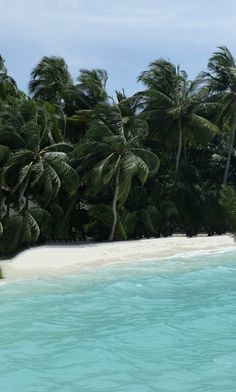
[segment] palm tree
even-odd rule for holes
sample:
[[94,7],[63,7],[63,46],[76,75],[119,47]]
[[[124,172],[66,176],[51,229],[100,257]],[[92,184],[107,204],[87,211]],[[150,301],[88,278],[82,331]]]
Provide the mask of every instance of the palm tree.
[[2,235],[0,243],[0,256],[11,256],[24,247],[31,245],[37,242],[44,232],[46,227],[46,232],[49,232],[50,225],[49,222],[51,218],[49,212],[39,207],[33,207],[28,210],[24,210],[16,212],[10,216],[5,215],[2,219],[2,227],[3,225]]
[[87,107],[92,109],[99,103],[107,101],[108,96],[106,90],[106,86],[108,78],[106,70],[102,69],[91,69],[93,70],[85,69],[81,69],[80,74],[78,78],[79,84],[76,85],[78,92],[84,96],[84,102],[86,102],[88,106]]
[[107,72],[102,69],[81,69],[79,77],[76,79],[80,82],[69,89],[66,96],[64,110],[66,114],[66,135],[73,143],[77,142],[85,132],[87,125],[87,114],[93,110],[98,103],[105,102],[109,99],[106,90],[106,85],[108,77]]
[[[159,160],[155,154],[139,146],[136,136],[130,134],[124,123],[120,109],[117,105],[101,104],[96,107],[90,120],[89,128],[84,142],[76,146],[73,153],[75,164],[79,173],[83,171],[88,173],[83,175],[84,181],[88,184],[92,185],[98,190],[111,184],[113,189],[112,206],[113,221],[109,237],[110,242],[114,239],[118,216],[117,211],[117,205],[122,206],[124,203],[130,191],[132,179],[136,177],[140,184],[144,184],[149,176],[153,176],[157,173],[159,166]],[[133,126],[136,126],[134,121]]]
[[0,56],[0,99],[4,101],[5,101],[10,97],[17,97],[18,93],[19,93],[18,90],[17,85],[14,79],[8,75],[7,69],[5,66],[4,61],[1,55]]
[[203,72],[200,76],[206,82],[210,92],[215,100],[222,104],[222,109],[220,112],[219,120],[223,118],[227,120],[230,125],[231,136],[228,151],[223,180],[223,186],[227,183],[231,159],[234,145],[236,128],[236,64],[234,58],[226,46],[218,47],[219,51],[214,52],[208,63],[208,68],[209,72]]
[[62,142],[58,138],[59,131],[54,129],[58,127],[55,123],[55,117],[48,105],[44,106],[29,101],[20,106],[20,112],[10,112],[9,116],[5,115],[0,118],[0,155],[4,160],[4,165],[2,171],[3,182],[6,188],[11,190],[9,199],[16,197],[19,203],[24,199],[26,210],[28,207],[28,196],[37,186],[47,203],[56,197],[62,185],[69,192],[76,191],[78,184],[78,178],[77,174],[70,165],[67,153],[73,149],[70,144]]
[[24,246],[35,243],[41,238],[50,238],[55,231],[51,221],[53,217],[53,203],[59,202],[62,193],[68,207],[60,222],[61,231],[64,230],[64,223],[74,203],[74,199],[78,186],[78,175],[70,165],[68,154],[72,149],[71,145],[62,141],[60,127],[60,115],[56,106],[48,103],[42,104],[31,101],[19,101],[15,107],[6,107],[0,114],[0,182],[1,186],[0,193],[1,208],[0,212],[1,228],[1,236],[0,254],[12,254]]
[[220,197],[220,202],[225,211],[226,216],[231,226],[235,233],[236,227],[236,192],[234,188],[229,186],[223,186],[221,190]]
[[209,111],[214,104],[201,101],[202,95],[198,91],[195,83],[188,80],[186,72],[177,67],[169,61],[161,59],[151,63],[148,70],[143,72],[138,78],[148,89],[143,93],[145,106],[145,114],[148,114],[149,119],[152,124],[158,124],[158,128],[162,131],[171,132],[176,135],[178,142],[176,157],[175,169],[176,173],[178,172],[182,148],[186,141],[199,140],[199,134],[201,140],[209,140],[217,131],[217,127],[202,114],[203,110]]
[[31,79],[29,85],[29,90],[35,100],[36,99],[52,102],[59,104],[61,103],[65,96],[72,87],[73,83],[72,78],[69,72],[68,67],[63,58],[54,56],[49,57],[45,56],[34,68],[31,73]]

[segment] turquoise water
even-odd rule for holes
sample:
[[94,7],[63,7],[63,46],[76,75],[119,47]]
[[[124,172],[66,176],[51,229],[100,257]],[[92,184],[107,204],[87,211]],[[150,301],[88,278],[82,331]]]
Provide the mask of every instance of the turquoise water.
[[7,284],[0,288],[0,391],[7,392],[145,392],[153,391],[164,392],[218,392],[235,392],[236,388],[236,251],[223,253],[170,259],[162,263],[154,262],[132,263],[128,265],[117,265],[84,274],[79,277],[68,277],[57,279],[41,279]]

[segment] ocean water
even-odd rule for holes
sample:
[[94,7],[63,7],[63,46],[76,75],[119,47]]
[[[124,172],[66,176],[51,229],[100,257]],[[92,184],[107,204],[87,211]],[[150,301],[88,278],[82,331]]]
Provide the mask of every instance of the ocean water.
[[0,287],[0,391],[5,392],[162,392],[235,392],[236,388],[236,250],[226,251],[219,252],[191,253],[166,260],[162,263],[158,261],[113,265],[78,276],[49,279],[26,280],[7,284]]

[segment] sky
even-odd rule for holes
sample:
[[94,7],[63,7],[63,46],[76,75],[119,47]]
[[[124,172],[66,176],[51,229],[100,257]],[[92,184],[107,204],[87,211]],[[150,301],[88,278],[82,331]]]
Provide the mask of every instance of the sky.
[[124,86],[127,96],[143,88],[137,81],[138,75],[147,68],[151,61],[160,58],[166,58],[185,69],[191,79],[206,68],[208,59],[218,45],[226,45],[236,57],[236,26],[235,22],[236,4],[234,0],[89,0],[0,0],[0,54],[4,57],[9,74],[17,81],[19,87],[26,92],[31,70],[40,60],[44,56],[56,55],[64,58],[74,79],[78,77],[80,68],[105,68],[109,74],[108,89],[111,94],[116,90],[121,90]]

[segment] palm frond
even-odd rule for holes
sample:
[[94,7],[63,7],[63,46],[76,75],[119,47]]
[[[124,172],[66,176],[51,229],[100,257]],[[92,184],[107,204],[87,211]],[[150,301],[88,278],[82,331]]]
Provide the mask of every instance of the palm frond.
[[2,145],[0,145],[0,164],[4,164],[6,162],[10,155],[10,151],[9,147]]
[[61,181],[57,173],[50,164],[48,164],[45,160],[44,162],[44,173],[45,173],[43,185],[44,185],[44,196],[45,200],[48,200],[48,202],[52,199],[56,197],[58,193],[61,186]]
[[23,148],[26,146],[26,142],[25,141],[13,127],[9,126],[0,126],[0,143],[7,146],[12,149],[16,149]]
[[134,154],[142,159],[146,164],[149,169],[149,176],[155,176],[159,169],[160,165],[160,161],[156,154],[148,150],[140,149],[142,148],[132,148],[131,150],[133,154]]
[[36,185],[43,175],[44,173],[44,167],[42,159],[40,159],[35,163],[33,164],[32,169],[32,175],[31,184],[30,184],[32,188]]
[[192,132],[196,141],[201,143],[205,143],[210,141],[219,130],[217,126],[205,118],[198,115],[194,113],[192,113],[189,119],[190,123],[192,127]]

